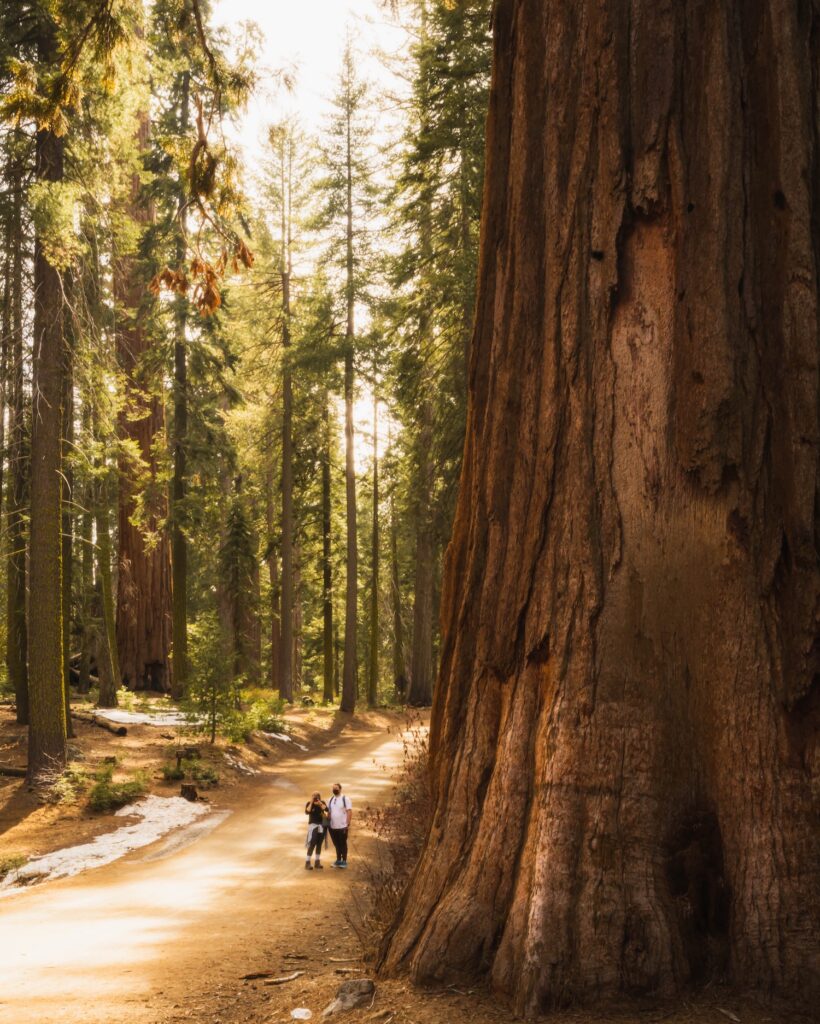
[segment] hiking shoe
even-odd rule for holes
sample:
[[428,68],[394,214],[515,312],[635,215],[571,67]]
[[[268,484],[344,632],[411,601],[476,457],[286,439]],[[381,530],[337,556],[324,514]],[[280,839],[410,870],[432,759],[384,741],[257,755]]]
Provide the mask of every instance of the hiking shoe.
[[342,869],[346,869],[348,866],[346,861],[342,861],[344,862],[340,862],[337,866]]
[[335,868],[337,868],[341,866],[341,861],[337,860],[333,862],[331,866]]
[[315,864],[315,869],[319,870],[323,870],[325,868],[324,867],[321,863],[317,862]]
[[308,870],[313,870],[313,868],[311,864],[310,863],[306,863],[305,865],[305,869]]

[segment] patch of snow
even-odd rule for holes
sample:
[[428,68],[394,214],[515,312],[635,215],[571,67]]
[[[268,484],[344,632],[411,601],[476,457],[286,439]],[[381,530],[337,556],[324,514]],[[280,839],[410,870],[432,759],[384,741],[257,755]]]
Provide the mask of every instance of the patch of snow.
[[264,732],[262,733],[266,738],[278,740],[284,742],[292,742],[298,748],[303,751],[307,751],[308,747],[294,741],[292,737],[286,734],[282,734],[273,732]]
[[94,712],[97,716],[115,724],[138,724],[162,727],[174,727],[192,724],[195,719],[181,711],[170,710],[157,713],[136,712],[118,709],[99,709]]
[[151,795],[116,811],[116,817],[140,817],[140,822],[118,828],[115,832],[99,836],[88,843],[62,849],[29,861],[16,872],[10,872],[0,884],[0,895],[7,895],[24,888],[26,884],[73,876],[85,870],[101,867],[136,849],[147,846],[174,829],[189,824],[210,810],[208,804],[194,803],[179,797],[160,797]]
[[159,844],[157,848],[141,859],[145,862],[151,862],[164,859],[188,847],[214,830],[231,815],[232,811],[228,809],[214,811],[205,818],[193,822],[187,826],[176,830]]
[[242,760],[227,753],[223,753],[223,756],[228,765],[239,771],[241,773],[249,776],[258,774],[258,771],[248,765]]

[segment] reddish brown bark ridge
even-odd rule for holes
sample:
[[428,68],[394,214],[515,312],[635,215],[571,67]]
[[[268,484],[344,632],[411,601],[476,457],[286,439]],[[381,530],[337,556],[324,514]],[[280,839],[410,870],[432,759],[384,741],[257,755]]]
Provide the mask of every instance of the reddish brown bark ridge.
[[[170,653],[172,621],[170,543],[163,521],[167,518],[167,502],[163,493],[148,510],[148,522],[135,523],[134,470],[123,461],[120,482],[118,529],[118,571],[116,629],[120,671],[123,683],[133,690],[171,690]],[[128,403],[119,423],[121,434],[134,442],[152,488],[158,491],[154,445],[165,433],[164,407],[160,398],[150,394],[141,378],[144,358],[152,343],[144,328],[145,276],[134,254],[118,258],[114,281],[117,301],[121,308],[117,338],[118,361],[128,388]],[[139,225],[146,226],[154,218],[151,206],[142,193],[138,174],[133,174],[129,213]],[[149,118],[141,113],[137,141],[140,154],[148,148]],[[149,544],[145,540],[149,533],[156,537],[156,542]]]
[[818,277],[820,206],[820,11],[814,2],[498,0],[477,319],[471,365],[469,420],[460,497],[443,594],[444,653],[432,724],[434,820],[418,869],[385,950],[385,966],[428,980],[485,972],[523,1014],[560,1002],[622,992],[667,992],[716,973],[741,984],[811,999],[820,995],[820,873],[817,643]]

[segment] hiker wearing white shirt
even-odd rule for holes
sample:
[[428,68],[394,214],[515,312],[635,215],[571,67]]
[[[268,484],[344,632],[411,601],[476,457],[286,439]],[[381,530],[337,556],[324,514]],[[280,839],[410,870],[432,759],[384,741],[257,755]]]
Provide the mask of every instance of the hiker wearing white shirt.
[[330,819],[329,830],[331,839],[336,850],[337,858],[332,866],[336,868],[347,868],[348,840],[348,834],[352,818],[352,804],[349,798],[342,794],[342,785],[336,782],[333,786],[333,795],[328,802],[328,808]]

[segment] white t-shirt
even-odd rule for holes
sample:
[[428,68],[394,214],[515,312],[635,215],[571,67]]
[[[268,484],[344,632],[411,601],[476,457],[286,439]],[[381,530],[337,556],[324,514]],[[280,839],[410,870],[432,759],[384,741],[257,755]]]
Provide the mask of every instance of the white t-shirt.
[[346,828],[348,824],[347,817],[347,811],[352,809],[352,804],[350,800],[345,794],[332,796],[328,803],[330,815],[330,827],[334,829],[339,829]]

